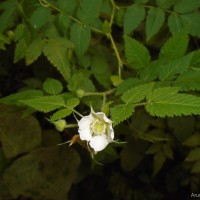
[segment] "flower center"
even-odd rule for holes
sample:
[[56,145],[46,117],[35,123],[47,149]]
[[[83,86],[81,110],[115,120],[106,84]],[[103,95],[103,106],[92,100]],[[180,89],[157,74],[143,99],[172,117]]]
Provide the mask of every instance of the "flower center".
[[97,119],[95,119],[92,123],[90,127],[93,135],[100,135],[105,134],[106,130],[106,124]]

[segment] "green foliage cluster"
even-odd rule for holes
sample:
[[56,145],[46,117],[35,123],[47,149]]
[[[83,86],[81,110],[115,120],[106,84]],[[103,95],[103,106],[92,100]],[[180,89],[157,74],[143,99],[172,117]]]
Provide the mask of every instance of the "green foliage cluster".
[[[0,46],[2,57],[0,61],[0,105],[0,198],[16,198],[21,197],[36,199],[70,199],[79,199],[83,193],[88,200],[94,198],[85,193],[93,193],[98,196],[104,190],[111,199],[119,200],[140,199],[161,199],[180,198],[183,194],[181,188],[188,192],[197,192],[200,182],[200,128],[199,124],[200,104],[200,52],[199,48],[200,26],[200,0],[191,1],[187,0],[133,0],[127,1],[117,0],[5,0],[0,3]],[[128,144],[112,143],[103,151],[94,156],[94,161],[89,156],[81,142],[73,147],[61,146],[55,146],[64,140],[68,140],[77,134],[77,120],[83,115],[88,115],[91,106],[97,111],[102,111],[112,119],[115,132],[115,139],[125,140]],[[88,182],[96,180],[96,176],[102,184],[107,183],[107,189],[100,185],[96,188],[81,190]],[[56,121],[63,119],[67,120],[66,130],[59,134],[53,126]],[[105,180],[104,171],[107,166],[111,166],[107,173],[112,173]],[[91,162],[104,163],[99,173],[99,166]],[[124,173],[130,174],[128,178]]]

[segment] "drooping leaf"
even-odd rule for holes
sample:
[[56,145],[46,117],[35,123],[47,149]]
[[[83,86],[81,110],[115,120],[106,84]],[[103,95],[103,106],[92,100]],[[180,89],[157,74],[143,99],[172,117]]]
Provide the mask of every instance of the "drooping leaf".
[[174,35],[166,41],[162,48],[161,49],[159,54],[159,58],[161,58],[166,60],[168,60],[166,61],[175,59],[184,55],[187,49],[188,44],[189,40],[188,36],[186,31],[179,31],[181,32],[174,33]]
[[164,164],[166,160],[166,158],[163,152],[161,151],[158,152],[158,153],[154,155],[153,170],[153,176],[154,176],[160,171]]
[[62,92],[63,88],[62,83],[59,81],[55,79],[49,78],[47,78],[43,84],[43,88],[44,90],[47,94],[56,95]]
[[22,118],[22,113],[12,112],[1,110],[4,114],[0,116],[0,121],[1,121],[0,125],[1,133],[1,143],[6,157],[9,158],[14,157],[20,154],[29,152],[30,151],[39,146],[41,141],[41,130],[38,122],[33,116],[29,116],[24,118]]
[[125,46],[125,54],[128,64],[130,64],[131,67],[135,69],[140,69],[147,66],[149,63],[151,58],[149,52],[145,46],[141,43],[134,39],[128,36],[124,36]]
[[4,97],[0,99],[0,103],[7,104],[18,104],[19,102],[17,101],[22,100],[28,99],[35,98],[43,96],[43,92],[40,90],[27,90],[25,91],[24,91],[12,94],[8,96]]
[[186,141],[184,141],[183,145],[187,146],[188,147],[196,147],[200,146],[200,134],[198,133],[194,133],[196,134],[192,134],[189,138],[188,137]]
[[66,199],[66,195],[76,178],[78,169],[80,163],[80,159],[76,151],[72,149],[68,149],[61,147],[55,146],[53,147],[41,148],[34,151],[29,154],[19,158],[6,170],[4,174],[3,179],[8,187],[13,199],[14,198],[18,198],[18,196],[27,196],[33,199],[41,200],[44,199],[57,199],[62,200]]
[[125,104],[132,103],[136,103],[142,101],[149,92],[153,89],[154,83],[148,83],[150,84],[141,85],[133,88],[124,93],[121,98],[123,102],[127,103]]
[[200,8],[200,0],[191,1],[185,0],[179,0],[174,6],[174,11],[180,13],[188,13],[199,8]]
[[69,80],[70,76],[70,66],[68,56],[68,50],[74,48],[74,46],[72,42],[63,38],[53,38],[48,40],[43,50],[44,53],[47,58],[52,64],[52,65],[56,67],[57,69],[65,79],[67,81]]
[[25,57],[26,50],[28,46],[28,45],[25,39],[23,37],[22,40],[21,38],[17,44],[16,43],[14,58],[14,63],[18,62],[19,61]]
[[41,6],[36,9],[34,11],[30,18],[30,22],[34,28],[40,28],[42,26],[48,21],[51,14],[50,9],[46,7]]
[[181,74],[183,73],[189,68],[192,57],[193,54],[191,53],[187,55],[172,61],[164,65],[159,69],[161,69],[159,75],[160,80],[162,81],[171,80],[173,79],[175,75]]
[[124,18],[124,23],[123,21],[124,27],[124,33],[127,34],[128,34],[135,30],[140,24],[144,19],[145,17],[145,11],[144,7],[136,4],[131,5],[133,6],[129,6],[125,13]]
[[58,4],[59,6],[64,12],[68,13],[72,13],[75,9],[77,5],[77,0],[58,0]]
[[156,2],[157,6],[164,9],[168,9],[178,1],[176,0],[156,0]]
[[26,51],[25,56],[26,64],[29,65],[33,63],[42,53],[45,42],[44,40],[40,38],[36,38],[36,39],[32,41],[30,45],[28,47]]
[[159,8],[155,8],[153,7],[149,9],[147,16],[146,25],[146,29],[147,41],[149,41],[159,30],[162,26],[164,22],[165,18],[165,14],[163,10]]
[[196,96],[187,94],[180,94],[176,92],[178,88],[170,88],[166,87],[168,88],[162,88],[154,90],[152,93],[147,95],[147,102],[148,102],[145,107],[147,111],[148,112],[153,116],[157,116],[161,117],[170,116],[170,117],[174,116],[189,115],[196,114],[200,114],[200,98]]
[[89,46],[91,38],[91,30],[89,26],[85,25],[81,25],[77,23],[74,23],[71,28],[71,34],[70,32],[71,37],[71,41],[73,41],[75,45],[75,51],[78,56],[82,56],[85,53]]
[[118,105],[117,105],[111,108],[110,112],[111,114],[111,118],[114,124],[115,125],[120,124],[118,123],[122,122],[130,117],[134,111],[134,106],[131,104],[120,104]]
[[65,106],[65,103],[63,98],[59,96],[43,96],[45,97],[40,97],[32,99],[22,100],[18,101],[20,102],[35,109],[36,110],[43,112],[49,112],[63,106]]

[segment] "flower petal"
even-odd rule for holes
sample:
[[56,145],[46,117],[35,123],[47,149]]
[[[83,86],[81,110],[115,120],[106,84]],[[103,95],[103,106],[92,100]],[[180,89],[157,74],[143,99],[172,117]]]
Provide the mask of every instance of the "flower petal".
[[80,139],[82,140],[86,140],[88,141],[92,138],[91,129],[90,131],[90,126],[93,120],[93,119],[92,115],[88,115],[88,116],[83,117],[78,123],[79,128],[78,131],[80,135]]
[[97,152],[103,150],[108,144],[109,143],[106,136],[104,135],[98,135],[100,136],[96,136],[91,139],[89,143],[90,145],[94,150],[95,151]]

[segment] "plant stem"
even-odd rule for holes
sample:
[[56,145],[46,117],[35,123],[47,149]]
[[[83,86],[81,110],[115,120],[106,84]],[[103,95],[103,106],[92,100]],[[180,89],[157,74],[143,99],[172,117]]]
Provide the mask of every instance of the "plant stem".
[[112,89],[104,92],[99,92],[89,93],[85,93],[84,96],[98,96],[109,95],[114,93],[116,89]]

